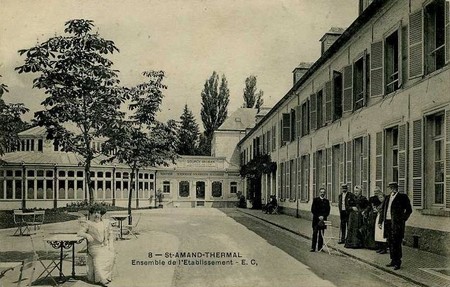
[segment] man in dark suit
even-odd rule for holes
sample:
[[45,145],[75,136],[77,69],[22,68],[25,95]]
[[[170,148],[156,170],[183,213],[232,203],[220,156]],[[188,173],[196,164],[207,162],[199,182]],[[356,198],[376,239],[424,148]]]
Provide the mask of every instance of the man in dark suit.
[[320,188],[319,193],[319,197],[314,198],[312,203],[311,210],[313,216],[312,225],[313,231],[311,252],[316,252],[316,244],[317,246],[317,250],[320,251],[323,245],[323,237],[321,231],[326,228],[324,222],[327,218],[330,213],[330,205],[329,200],[325,198],[325,192],[326,194],[325,188]]
[[348,224],[349,216],[350,211],[352,207],[351,204],[354,200],[354,195],[350,192],[348,192],[348,188],[347,184],[343,184],[341,187],[342,192],[339,194],[338,201],[338,206],[340,214],[340,240],[337,244],[341,244],[345,243],[346,239],[346,233]]
[[402,242],[404,237],[405,223],[412,212],[412,209],[408,195],[398,192],[398,184],[395,182],[391,182],[387,185],[392,193],[386,197],[384,201],[381,215],[378,223],[380,228],[383,223],[384,223],[385,236],[388,240],[391,262],[385,266],[389,267],[394,267],[394,271],[400,269],[402,254]]

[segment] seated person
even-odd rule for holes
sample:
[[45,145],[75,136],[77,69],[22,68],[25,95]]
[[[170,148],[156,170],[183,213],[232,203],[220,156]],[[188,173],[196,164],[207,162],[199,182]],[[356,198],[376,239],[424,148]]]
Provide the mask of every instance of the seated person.
[[278,206],[276,197],[275,195],[271,195],[270,198],[271,198],[269,202],[267,204],[265,210],[266,215],[267,213],[271,214],[275,211]]
[[115,254],[113,244],[114,237],[112,236],[109,222],[102,220],[102,215],[106,214],[106,209],[101,206],[97,206],[93,205],[89,210],[89,220],[83,223],[78,235],[84,238],[88,241],[88,253],[89,255],[87,259],[88,276],[88,280],[92,282],[99,283],[103,286],[108,286],[112,279],[111,279],[115,258]]

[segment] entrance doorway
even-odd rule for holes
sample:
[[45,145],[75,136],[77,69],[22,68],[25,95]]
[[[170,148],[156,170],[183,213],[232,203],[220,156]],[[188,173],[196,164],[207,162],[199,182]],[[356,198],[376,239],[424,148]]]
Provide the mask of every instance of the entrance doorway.
[[197,181],[196,184],[196,198],[199,199],[205,199],[205,182],[201,181]]

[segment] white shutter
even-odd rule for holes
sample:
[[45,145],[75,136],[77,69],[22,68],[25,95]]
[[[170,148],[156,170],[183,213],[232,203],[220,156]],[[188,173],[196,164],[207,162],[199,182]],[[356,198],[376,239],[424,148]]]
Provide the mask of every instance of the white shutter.
[[327,81],[325,84],[325,110],[324,108],[325,116],[325,123],[331,123],[333,117],[332,116],[332,103],[333,105],[332,96],[332,86],[331,81]]
[[301,137],[301,105],[299,105],[295,108],[296,112],[296,124],[295,122],[296,134],[297,138],[300,137]]
[[301,177],[302,173],[301,166],[301,157],[298,157],[297,160],[297,188],[296,199],[299,200],[301,199],[301,190],[302,182]]
[[353,109],[353,67],[352,65],[348,65],[343,68],[343,112],[351,112]]
[[353,190],[352,187],[352,146],[353,142],[352,141],[348,141],[346,144],[346,183],[348,186],[348,190],[352,191]]
[[368,197],[370,194],[370,135],[368,135],[363,137],[362,141],[363,147],[363,157],[362,168],[363,172],[362,177],[362,184],[364,195]]
[[408,135],[408,124],[406,123],[407,124],[400,125],[398,129],[399,142],[399,146],[398,153],[399,151],[398,160],[399,169],[398,174],[398,178],[399,192],[403,192],[405,193],[408,191],[406,190],[407,184],[407,157]]
[[413,148],[413,158],[412,156],[413,164],[413,188],[412,192],[413,194],[413,207],[420,209],[424,207],[423,182],[423,133],[422,118],[413,122],[413,140],[412,144]]
[[383,140],[383,132],[379,132],[377,133],[376,134],[376,162],[375,181],[375,185],[379,187],[382,190],[384,190],[383,173]]
[[314,152],[313,155],[313,166],[312,173],[313,177],[312,181],[313,195],[313,199],[316,195],[316,191],[317,173],[317,152]]
[[327,183],[326,187],[327,191],[327,197],[331,202],[332,200],[332,148],[327,148],[326,151],[327,172],[326,173]]
[[384,58],[383,56],[384,52],[383,45],[383,41],[378,41],[380,42],[375,42],[371,44],[370,72],[370,97],[376,97],[384,95],[384,68],[383,70],[384,62]]
[[316,130],[317,128],[317,115],[316,117],[317,109],[317,103],[316,94],[312,94],[310,97],[310,125],[311,131]]
[[306,196],[306,202],[309,202],[310,196],[310,187],[309,189],[310,183],[310,154],[306,155],[306,182],[303,184],[305,184]]
[[423,43],[423,10],[419,10],[414,12],[409,15],[409,45],[408,49],[409,53],[409,78],[411,79],[417,77],[422,76],[424,72],[424,66]]

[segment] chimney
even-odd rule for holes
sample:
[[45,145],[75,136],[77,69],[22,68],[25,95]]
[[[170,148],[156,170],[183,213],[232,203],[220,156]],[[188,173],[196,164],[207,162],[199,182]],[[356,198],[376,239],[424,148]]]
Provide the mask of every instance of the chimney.
[[293,70],[293,85],[295,85],[298,81],[308,70],[312,65],[314,63],[302,62]]
[[320,39],[321,45],[321,55],[323,55],[329,48],[342,34],[345,30],[344,28],[334,27],[333,27]]

